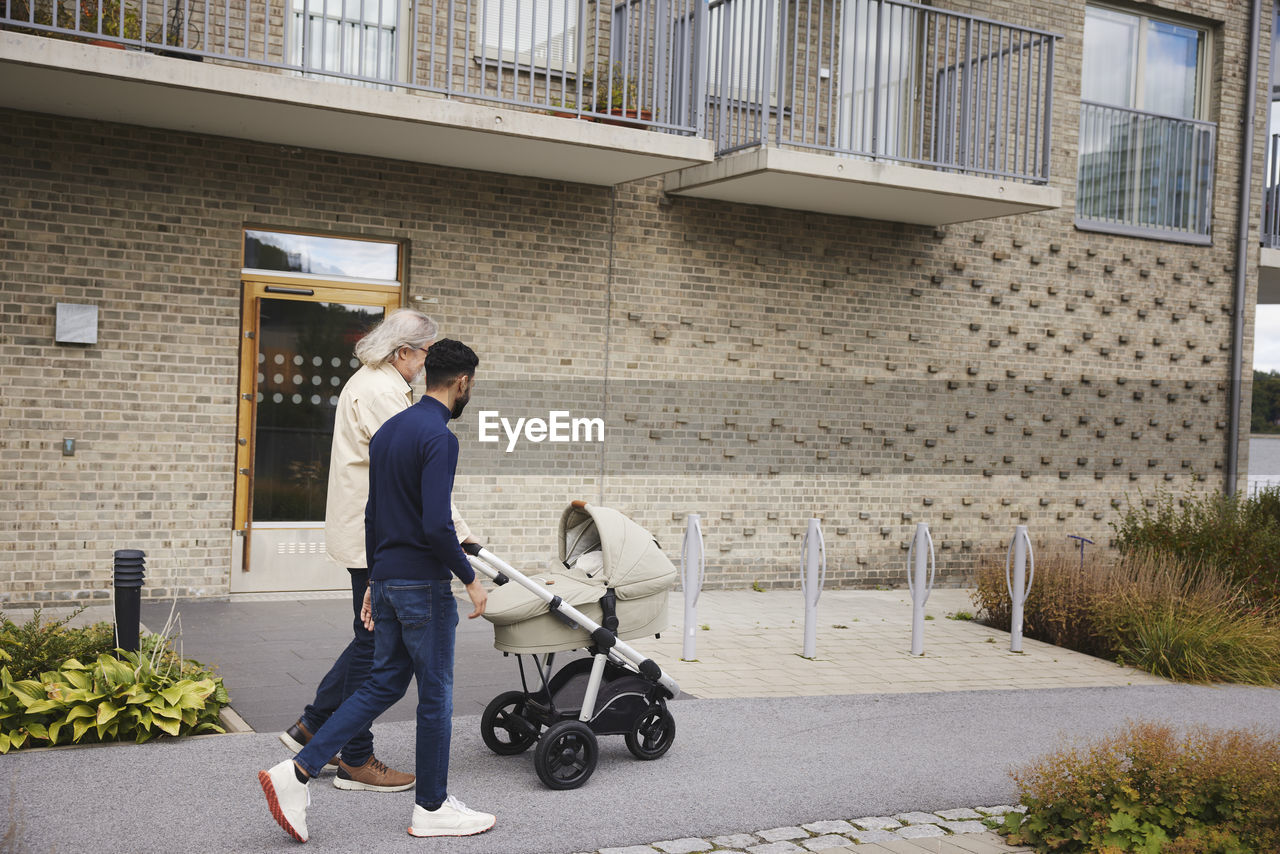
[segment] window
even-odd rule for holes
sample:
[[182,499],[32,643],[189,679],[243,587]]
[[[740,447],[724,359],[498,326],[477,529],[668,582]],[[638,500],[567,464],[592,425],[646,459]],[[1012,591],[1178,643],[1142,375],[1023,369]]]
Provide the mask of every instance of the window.
[[855,151],[896,156],[907,153],[905,131],[912,103],[918,54],[917,11],[912,7],[888,5],[867,0],[845,0],[841,27],[840,52],[838,147]]
[[290,46],[292,63],[310,71],[334,73],[383,80],[396,80],[398,75],[400,0],[291,0]]
[[1209,36],[1206,30],[1177,22],[1092,6],[1086,10],[1077,193],[1077,225],[1084,228],[1203,243],[1209,242],[1212,186],[1216,125],[1206,120],[1206,72]]
[[781,3],[774,0],[712,0],[707,13],[708,41],[708,94],[734,102],[763,103],[767,96],[769,104],[776,106],[779,54]]
[[332,279],[352,278],[398,284],[400,261],[400,245],[393,242],[245,229],[244,269],[323,276]]
[[480,0],[478,15],[479,38],[482,57],[486,60],[507,64],[558,71],[576,72],[578,60],[578,28],[579,4],[576,0]]

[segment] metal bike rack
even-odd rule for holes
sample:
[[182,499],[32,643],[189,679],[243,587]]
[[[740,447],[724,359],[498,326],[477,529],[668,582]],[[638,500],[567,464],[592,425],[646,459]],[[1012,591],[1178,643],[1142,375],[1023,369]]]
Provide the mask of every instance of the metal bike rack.
[[[913,604],[911,654],[916,656],[923,655],[923,634],[925,618],[924,608],[933,587],[936,570],[936,566],[933,545],[927,524],[922,522],[918,524],[908,552],[908,585]],[[926,579],[926,545],[928,574]]]
[[[1011,633],[1010,651],[1020,653],[1022,649],[1023,608],[1028,597],[1034,578],[1034,555],[1026,525],[1018,525],[1016,529],[1007,554],[1006,563],[1006,583],[1011,599]],[[1010,577],[1010,559],[1014,567]]]
[[681,554],[681,577],[684,596],[684,634],[682,652],[682,661],[692,661],[696,659],[696,635],[697,629],[696,606],[705,577],[705,556],[699,514],[689,514]]
[[817,607],[826,578],[826,565],[825,544],[819,519],[813,517],[809,522],[802,548],[803,562],[801,578],[801,586],[805,601],[805,622],[803,648],[803,658],[814,659],[816,655]]

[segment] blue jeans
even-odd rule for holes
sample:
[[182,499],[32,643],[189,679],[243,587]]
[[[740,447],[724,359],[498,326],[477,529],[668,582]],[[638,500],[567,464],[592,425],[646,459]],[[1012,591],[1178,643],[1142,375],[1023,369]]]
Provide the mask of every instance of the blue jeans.
[[[308,732],[316,733],[343,702],[358,690],[371,673],[374,655],[374,633],[366,629],[359,617],[368,583],[368,570],[363,568],[349,568],[352,586],[353,624],[353,638],[318,685],[314,701],[304,709],[301,720]],[[341,748],[341,758],[348,766],[357,767],[363,765],[373,754],[373,737],[369,728],[365,727]]]
[[389,580],[371,581],[375,647],[371,677],[332,714],[297,757],[297,763],[309,774],[315,777],[332,754],[405,694],[411,678],[416,679],[418,687],[416,739],[416,803],[427,809],[437,809],[446,798],[451,729],[454,646],[459,611],[448,581]]

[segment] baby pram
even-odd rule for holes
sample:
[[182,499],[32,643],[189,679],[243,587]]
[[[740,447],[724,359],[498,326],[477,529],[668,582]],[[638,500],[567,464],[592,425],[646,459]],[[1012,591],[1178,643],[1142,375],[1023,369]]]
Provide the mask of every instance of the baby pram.
[[[551,789],[579,788],[594,772],[598,755],[597,735],[624,735],[629,750],[639,759],[652,760],[664,755],[674,740],[675,724],[666,704],[680,689],[658,666],[623,641],[659,633],[667,627],[667,598],[677,573],[650,533],[618,511],[575,500],[563,513],[559,527],[559,563],[531,579],[476,544],[465,545],[474,568],[500,585],[490,593],[485,616],[494,626],[496,649],[517,655],[523,689],[501,693],[487,705],[480,724],[485,744],[498,755],[516,755],[536,744],[534,763],[538,777]],[[552,674],[555,653],[586,648],[591,657],[575,659]],[[540,681],[531,691],[522,656],[530,655]]]

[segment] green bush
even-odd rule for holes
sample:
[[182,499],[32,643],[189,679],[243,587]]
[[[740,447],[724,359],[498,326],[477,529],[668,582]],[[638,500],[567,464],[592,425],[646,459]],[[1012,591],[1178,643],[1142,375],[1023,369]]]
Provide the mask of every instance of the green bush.
[[10,671],[15,680],[31,679],[46,671],[53,670],[69,659],[90,660],[117,647],[112,623],[102,622],[80,628],[68,628],[67,623],[83,611],[82,606],[61,619],[48,621],[42,618],[42,613],[38,608],[29,621],[19,625],[0,613],[0,649],[8,654]]
[[1013,773],[1026,814],[1010,813],[1004,829],[1013,845],[1032,845],[1039,852],[1148,852],[1152,854],[1247,854],[1280,850],[1280,739],[1256,731],[1199,729],[1180,737],[1167,725],[1139,722],[1083,751],[1067,749],[1049,755]]
[[65,626],[83,608],[60,620],[44,621],[39,610],[24,624],[0,617],[0,739],[0,754],[21,747],[133,739],[140,743],[160,734],[177,735],[224,731],[218,724],[218,712],[229,700],[220,677],[202,663],[180,657],[168,637],[175,622],[172,614],[163,632],[141,636],[139,653],[116,650],[113,627],[105,622],[78,629]]
[[159,734],[178,735],[225,731],[217,724],[219,709],[229,701],[221,679],[208,675],[200,679],[187,678],[160,655],[118,651],[119,659],[105,653],[88,666],[72,658],[54,671],[42,673],[39,679],[14,680],[8,667],[0,667],[0,754],[21,747],[128,740],[142,743]]
[[1177,500],[1169,493],[1158,492],[1151,507],[1130,505],[1121,521],[1115,525],[1119,548],[1126,554],[1150,553],[1160,559],[1173,558],[1185,564],[1217,570],[1233,582],[1246,587],[1250,596],[1261,602],[1280,601],[1280,489],[1267,489],[1253,497],[1218,493],[1203,495],[1189,494]]

